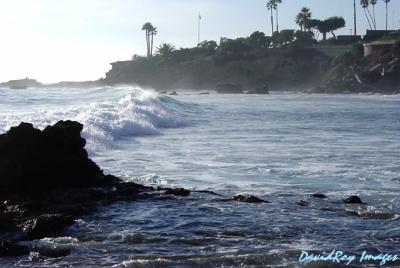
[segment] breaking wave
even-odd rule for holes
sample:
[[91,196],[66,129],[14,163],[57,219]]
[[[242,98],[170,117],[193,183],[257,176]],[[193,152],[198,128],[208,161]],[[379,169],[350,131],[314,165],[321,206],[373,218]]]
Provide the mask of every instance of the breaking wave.
[[[101,100],[96,101],[96,97],[98,90],[92,93],[92,100],[87,104],[81,104],[73,106],[55,105],[27,113],[16,113],[1,115],[4,119],[0,124],[0,131],[5,132],[11,127],[17,125],[22,121],[32,123],[34,126],[42,129],[49,124],[53,124],[60,120],[72,120],[80,122],[84,125],[82,136],[87,139],[87,148],[92,152],[102,148],[114,148],[114,141],[125,137],[149,135],[155,135],[160,133],[160,129],[165,128],[176,128],[186,125],[184,118],[179,113],[179,106],[184,104],[170,97],[157,95],[154,91],[139,89],[131,89],[128,93],[125,89],[124,95],[106,101],[103,94]],[[106,92],[111,90],[105,88]]]

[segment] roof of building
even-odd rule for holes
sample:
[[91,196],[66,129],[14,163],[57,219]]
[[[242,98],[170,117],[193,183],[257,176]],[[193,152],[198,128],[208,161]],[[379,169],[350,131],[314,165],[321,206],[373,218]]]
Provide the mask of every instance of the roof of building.
[[393,45],[395,44],[397,40],[393,40],[395,39],[391,40],[382,40],[374,41],[369,43],[365,43],[364,46],[376,46],[389,45]]

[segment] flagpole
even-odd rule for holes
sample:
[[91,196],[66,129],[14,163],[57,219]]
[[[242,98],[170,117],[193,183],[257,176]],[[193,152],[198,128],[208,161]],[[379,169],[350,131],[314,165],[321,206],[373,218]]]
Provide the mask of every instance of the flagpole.
[[201,23],[201,16],[199,13],[198,22],[198,46],[200,43],[200,37]]

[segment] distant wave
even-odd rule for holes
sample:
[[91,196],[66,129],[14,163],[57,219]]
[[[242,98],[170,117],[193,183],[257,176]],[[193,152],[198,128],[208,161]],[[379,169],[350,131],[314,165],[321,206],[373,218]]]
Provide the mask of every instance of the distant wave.
[[[179,106],[184,104],[170,97],[160,96],[156,93],[149,90],[135,89],[130,89],[128,93],[123,96],[113,100],[108,101],[104,101],[104,94],[97,103],[95,98],[92,99],[93,102],[86,105],[81,104],[65,108],[45,109],[29,113],[12,113],[1,116],[6,118],[0,125],[0,132],[6,132],[11,126],[18,125],[21,121],[33,123],[35,127],[43,128],[60,120],[74,120],[84,124],[83,137],[87,139],[89,150],[96,150],[100,147],[107,148],[113,147],[113,141],[124,137],[133,136],[152,135],[159,134],[161,128],[177,128],[185,125],[185,120],[179,114]],[[94,93],[105,94],[101,90],[97,90],[91,93],[93,98]]]

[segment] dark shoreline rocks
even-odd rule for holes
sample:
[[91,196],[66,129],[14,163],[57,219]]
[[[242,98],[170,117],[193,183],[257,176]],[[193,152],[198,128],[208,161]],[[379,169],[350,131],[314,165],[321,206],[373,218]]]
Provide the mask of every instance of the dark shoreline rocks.
[[25,223],[24,230],[29,240],[39,239],[45,237],[51,237],[61,235],[65,230],[68,227],[74,223],[74,219],[71,215],[55,214],[47,214],[45,215],[41,215],[35,219],[29,220]]
[[271,202],[264,200],[252,195],[245,195],[239,194],[230,198],[218,199],[214,200],[220,202],[228,202],[235,201],[245,203],[252,203],[256,204],[265,203],[271,203]]
[[327,196],[321,193],[315,193],[311,195],[311,197],[316,198],[322,199],[326,199],[327,197]]
[[[94,212],[97,208],[118,201],[135,200],[139,198],[142,193],[153,190],[153,188],[131,183],[125,183],[121,180],[111,175],[105,175],[98,165],[90,159],[84,147],[86,142],[80,135],[83,127],[80,123],[69,121],[60,121],[54,125],[46,127],[43,131],[35,128],[31,124],[23,123],[16,127],[11,128],[7,133],[0,135],[0,255],[13,257],[29,253],[28,248],[17,245],[18,241],[31,240],[62,235],[66,229],[74,223],[76,217]],[[48,252],[44,255],[56,256],[68,254],[68,252]]]
[[251,195],[237,195],[232,198],[232,199],[236,201],[248,203],[271,203],[267,201]]
[[363,203],[360,197],[356,196],[351,196],[347,198],[344,201],[344,203],[349,204],[363,204]]
[[187,190],[183,188],[170,188],[165,191],[165,194],[170,195],[180,196],[183,197],[190,196],[191,191],[189,190]]
[[24,255],[29,253],[29,251],[28,247],[19,245],[13,242],[9,241],[0,241],[0,258],[5,257],[16,257]]
[[33,128],[33,124],[22,123],[17,127],[12,127],[6,134],[0,135],[0,191],[3,196],[15,193],[19,194],[24,193],[30,195],[36,195],[44,191],[49,191],[62,188],[75,188],[96,186],[111,183],[96,164],[88,158],[87,152],[84,148],[86,141],[79,135],[83,128],[80,123],[69,121],[61,121],[53,126],[46,127],[43,131]]

